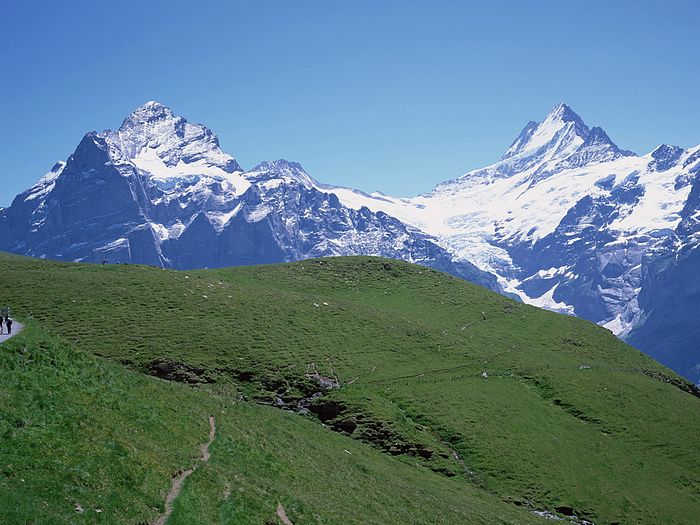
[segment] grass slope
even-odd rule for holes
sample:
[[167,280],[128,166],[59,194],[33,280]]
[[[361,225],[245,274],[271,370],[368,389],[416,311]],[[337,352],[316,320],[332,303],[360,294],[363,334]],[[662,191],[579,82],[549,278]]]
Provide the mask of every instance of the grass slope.
[[[169,486],[169,477],[180,468],[191,464],[197,455],[197,444],[205,439],[207,431],[206,413],[219,407],[212,400],[198,392],[139,374],[73,349],[61,339],[46,335],[32,323],[19,335],[0,346],[0,523],[137,523],[156,516],[163,505],[163,495]],[[76,512],[77,504],[85,510]]]
[[[209,395],[227,398],[225,392],[241,392],[247,399],[293,406],[319,389],[312,373],[339,380],[344,385],[314,400],[310,407],[330,427],[352,435],[356,440],[325,431],[317,422],[247,403],[236,405],[234,428],[250,421],[251,429],[238,435],[238,447],[215,441],[211,463],[188,480],[171,522],[194,522],[193,511],[207,517],[200,522],[243,522],[236,505],[213,504],[210,499],[247,483],[230,475],[235,464],[260,475],[246,515],[276,497],[307,523],[339,523],[343,508],[374,508],[384,500],[393,513],[383,523],[407,521],[396,509],[408,509],[412,522],[421,522],[412,492],[448,499],[469,489],[492,494],[517,505],[575,513],[597,523],[694,523],[700,510],[700,460],[697,455],[700,402],[678,376],[591,323],[523,305],[432,270],[394,261],[362,257],[306,261],[294,264],[180,273],[138,266],[98,266],[57,263],[0,255],[3,272],[0,294],[22,318],[33,317],[80,348],[127,365],[131,369],[208,385]],[[334,461],[356,475],[364,468],[371,474],[380,458],[410,470],[387,472],[383,480],[399,480],[391,499],[383,500],[372,475],[360,479],[356,495],[321,490],[335,477],[326,467]],[[440,523],[461,523],[467,518],[452,511],[440,515]],[[297,484],[306,488],[286,500],[279,490]],[[308,438],[296,455],[287,456],[299,438],[289,428]],[[332,453],[327,440],[343,439],[343,454]],[[264,441],[270,447],[259,457],[255,447]],[[457,509],[461,505],[442,502],[434,508]],[[326,501],[327,515],[320,514],[320,501]],[[307,469],[323,469],[310,478]],[[356,458],[373,453],[365,463]],[[365,442],[382,451],[368,450]]]
[[144,376],[76,350],[59,338],[48,335],[33,323],[20,335],[0,345],[0,524],[147,523],[161,514],[171,475],[194,464],[208,431],[207,416],[214,413],[218,427],[211,460],[188,480],[169,523],[225,523],[248,524],[274,523],[277,503],[282,501],[290,517],[298,523],[490,523],[497,524],[541,523],[538,519],[461,480],[449,480],[425,468],[407,465],[348,437],[324,429],[315,422],[273,408],[238,402],[223,392],[215,393]]

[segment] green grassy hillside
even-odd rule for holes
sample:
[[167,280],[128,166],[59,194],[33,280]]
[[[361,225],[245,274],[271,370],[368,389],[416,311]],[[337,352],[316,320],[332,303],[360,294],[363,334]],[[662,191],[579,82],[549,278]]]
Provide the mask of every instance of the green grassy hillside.
[[225,523],[248,524],[275,523],[275,510],[281,502],[295,523],[499,523],[541,523],[537,518],[462,480],[450,480],[425,468],[400,462],[355,440],[323,428],[313,421],[269,407],[237,401],[233,396],[200,388],[195,389],[135,373],[77,350],[31,323],[23,333],[0,346],[0,524],[111,523],[129,524],[150,522],[161,514],[171,475],[194,464],[208,432],[207,417],[213,414],[218,424],[210,462],[192,474],[176,504],[175,511],[168,523]]
[[[159,510],[172,473],[190,465],[207,433],[206,414],[218,410],[219,436],[212,447],[212,460],[187,480],[169,523],[260,523],[273,518],[279,500],[294,523],[522,523],[535,519],[529,508],[572,513],[597,523],[695,523],[700,511],[700,460],[697,456],[700,401],[681,378],[591,323],[529,307],[429,269],[393,261],[363,257],[315,260],[292,264],[178,273],[145,267],[75,265],[0,255],[0,298],[13,306],[16,317],[33,320],[27,332],[2,345],[2,355],[16,355],[20,347],[41,355],[44,328],[61,359],[44,365],[57,371],[50,390],[63,392],[45,415],[22,416],[48,408],[32,401],[50,373],[38,370],[19,387],[8,379],[35,372],[3,361],[1,396],[20,396],[6,419],[13,446],[0,449],[0,466],[8,463],[3,454],[22,454],[22,446],[56,448],[67,442],[102,450],[90,467],[107,474],[113,464],[141,482],[116,490],[111,513],[98,513],[105,523],[151,519]],[[56,417],[63,422],[81,414],[96,418],[128,449],[121,464],[104,434],[90,435],[90,443],[80,444],[72,427],[27,439],[16,421]],[[67,453],[62,467],[49,452],[45,469],[70,492],[79,481],[60,478],[79,460]],[[29,509],[36,509],[51,486],[40,479],[31,491],[23,491]],[[17,493],[16,474],[0,473],[1,499]],[[114,385],[94,380],[94,368],[109,370]],[[63,400],[86,395],[94,405],[73,406]],[[173,380],[173,384],[134,373],[141,372]],[[301,415],[261,405],[307,411]],[[175,424],[178,432],[153,432]],[[142,414],[151,414],[150,433]],[[125,367],[86,355],[103,356]],[[325,390],[320,382],[341,387]]]

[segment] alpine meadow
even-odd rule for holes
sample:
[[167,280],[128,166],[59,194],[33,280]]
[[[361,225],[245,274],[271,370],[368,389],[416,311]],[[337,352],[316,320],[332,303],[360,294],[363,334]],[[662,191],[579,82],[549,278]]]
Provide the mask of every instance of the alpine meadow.
[[694,523],[697,509],[700,467],[694,446],[700,415],[697,388],[592,323],[528,306],[434,270],[397,261],[364,257],[316,259],[291,264],[180,272],[133,265],[87,265],[2,256],[6,278],[20,287],[1,285],[0,294],[17,306],[17,316],[28,320],[26,330],[2,346],[3,447],[2,508],[5,523],[22,523],[38,517],[81,523],[148,523],[162,513],[171,475],[196,463],[200,444],[206,442],[210,414],[216,421],[217,435],[211,447],[211,459],[187,479],[168,523],[274,523],[278,502],[293,523],[523,523],[545,521],[536,512],[565,516],[582,523]]

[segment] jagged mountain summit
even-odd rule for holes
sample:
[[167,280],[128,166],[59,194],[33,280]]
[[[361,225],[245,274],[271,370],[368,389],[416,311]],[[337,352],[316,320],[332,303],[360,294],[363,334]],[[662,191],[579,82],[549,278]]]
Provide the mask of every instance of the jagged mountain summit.
[[223,152],[215,134],[202,125],[190,123],[159,102],[148,102],[129,115],[118,130],[87,134],[67,161],[59,163],[34,186],[16,197],[8,209],[0,211],[0,249],[31,256],[72,261],[141,263],[170,268],[185,269],[282,262],[317,256],[346,255],[376,255],[407,260],[439,269],[498,290],[496,278],[479,270],[467,261],[457,261],[432,237],[381,212],[344,207],[330,189],[311,178],[299,164],[282,160],[265,162],[245,173],[233,157]]
[[171,109],[158,102],[150,101],[136,109],[132,114],[125,119],[118,131],[105,133],[109,143],[127,159],[133,161],[136,165],[160,178],[175,177],[179,174],[178,166],[185,167],[187,171],[217,168],[229,174],[243,171],[234,158],[222,151],[217,138],[208,128],[198,124],[193,124],[181,117],[174,115]]
[[[533,186],[539,181],[562,171],[594,163],[613,160],[621,157],[634,156],[632,152],[619,149],[600,127],[589,128],[579,116],[568,106],[562,103],[556,106],[541,123],[529,122],[497,163],[484,169],[471,172],[459,178],[459,184],[470,183],[509,177],[526,171],[530,174],[525,182]],[[441,186],[449,187],[458,181],[450,181]]]

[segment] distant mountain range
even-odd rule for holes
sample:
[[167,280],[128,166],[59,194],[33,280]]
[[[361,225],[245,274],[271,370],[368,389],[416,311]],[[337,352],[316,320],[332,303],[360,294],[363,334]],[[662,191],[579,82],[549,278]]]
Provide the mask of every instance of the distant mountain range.
[[320,256],[363,254],[402,259],[442,270],[542,307],[576,315],[597,322],[695,382],[700,380],[700,239],[700,146],[687,150],[663,144],[643,157],[619,148],[600,127],[591,128],[568,106],[559,103],[541,123],[529,122],[497,163],[438,185],[431,193],[411,198],[399,198],[322,184],[309,176],[299,164],[282,160],[265,162],[248,171],[220,149],[216,136],[204,126],[187,122],[160,103],[150,101],[130,114],[117,131],[88,132],[68,160],[59,162],[31,188],[16,197],[9,208],[0,210],[0,250],[38,257],[76,261],[141,263],[181,269],[280,262]]

